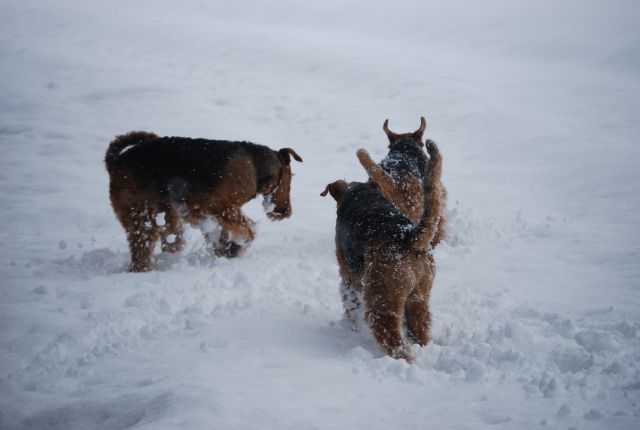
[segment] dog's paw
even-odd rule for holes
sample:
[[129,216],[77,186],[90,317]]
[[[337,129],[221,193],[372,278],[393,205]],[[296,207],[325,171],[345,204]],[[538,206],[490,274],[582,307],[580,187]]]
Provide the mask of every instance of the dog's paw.
[[415,361],[415,357],[412,350],[410,346],[406,344],[404,344],[392,350],[391,356],[396,359],[403,359],[409,364],[413,364]]
[[436,161],[439,158],[440,154],[438,146],[435,141],[431,140],[432,139],[427,139],[425,142],[425,148],[427,153],[432,161]]
[[215,251],[215,255],[219,257],[235,258],[243,254],[246,249],[246,247],[232,241],[230,241],[221,246],[216,247]]
[[285,214],[275,211],[271,211],[273,212],[267,212],[266,214],[269,219],[273,221],[279,221],[287,218],[291,215],[289,214]]
[[372,159],[369,154],[365,149],[361,148],[357,150],[356,155],[361,164],[365,167],[370,166],[375,164],[375,163]]

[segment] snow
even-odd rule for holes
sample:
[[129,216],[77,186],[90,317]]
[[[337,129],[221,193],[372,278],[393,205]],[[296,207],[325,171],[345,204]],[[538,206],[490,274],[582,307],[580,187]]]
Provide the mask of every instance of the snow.
[[[634,0],[596,1],[375,2],[331,0],[303,5],[292,0],[215,2],[162,0],[131,2],[4,0],[0,17],[0,242],[0,429],[157,429],[494,428],[635,429],[640,418],[640,226],[640,156],[639,7]],[[354,332],[343,316],[334,243],[335,202],[318,196],[329,181],[366,179],[354,153],[363,146],[376,161],[386,156],[385,118],[398,133],[417,129],[421,114],[429,121],[425,136],[438,142],[444,157],[444,183],[449,192],[448,239],[436,249],[437,274],[431,301],[433,342],[423,348],[415,346],[415,365],[385,357],[365,331]],[[270,223],[257,199],[245,207],[256,223],[257,237],[242,258],[210,260],[201,231],[187,229],[185,250],[179,255],[160,254],[154,272],[126,273],[129,258],[125,236],[110,207],[103,153],[114,136],[132,130],[149,130],[158,134],[254,141],[274,148],[293,147],[305,163],[293,163],[292,218]]]

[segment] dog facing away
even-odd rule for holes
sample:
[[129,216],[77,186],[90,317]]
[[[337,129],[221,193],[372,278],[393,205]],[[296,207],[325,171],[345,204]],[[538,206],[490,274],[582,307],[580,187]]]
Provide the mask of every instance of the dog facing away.
[[[389,140],[389,152],[379,165],[373,161],[366,150],[360,148],[357,152],[357,157],[371,179],[379,185],[381,191],[387,199],[395,205],[398,209],[416,224],[422,215],[424,201],[423,194],[422,173],[425,165],[429,160],[429,156],[423,149],[423,135],[426,128],[426,119],[422,116],[420,127],[415,132],[398,134],[388,130],[388,118],[384,123],[383,128]],[[446,200],[446,190],[439,179],[430,192],[434,193],[433,198],[441,199],[443,211]],[[431,246],[437,245],[445,236],[445,216],[441,213],[438,227]],[[427,146],[436,144],[430,140],[426,141]],[[441,169],[441,163],[431,167]],[[436,171],[435,176],[441,177],[441,173]]]
[[106,152],[105,162],[110,178],[110,200],[116,216],[126,231],[131,255],[130,271],[145,271],[150,269],[151,257],[157,240],[161,239],[161,250],[175,253],[183,248],[182,225],[186,222],[202,229],[217,256],[235,257],[241,254],[255,237],[254,222],[243,214],[241,206],[260,194],[264,196],[264,206],[270,220],[280,220],[291,216],[290,190],[292,175],[290,164],[291,157],[298,161],[303,161],[293,149],[286,148],[275,151],[265,146],[250,143],[177,137],[160,137],[151,132],[136,131],[115,137]]
[[423,178],[423,210],[417,225],[385,197],[377,183],[370,181],[365,183],[338,181],[329,184],[321,195],[331,194],[337,203],[336,238],[336,252],[342,283],[342,297],[347,317],[354,321],[364,303],[364,319],[376,341],[388,355],[411,362],[413,358],[409,344],[404,339],[402,333],[404,319],[410,340],[423,346],[428,343],[431,320],[428,303],[435,274],[435,265],[430,246],[438,226],[442,201],[434,196],[433,190],[439,180],[441,158],[437,146],[433,144],[427,148],[432,159],[424,165]]

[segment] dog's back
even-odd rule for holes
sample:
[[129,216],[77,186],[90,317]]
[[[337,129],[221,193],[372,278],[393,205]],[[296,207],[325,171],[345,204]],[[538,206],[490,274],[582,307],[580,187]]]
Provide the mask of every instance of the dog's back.
[[381,168],[396,181],[404,181],[408,175],[414,176],[422,182],[424,171],[425,173],[428,160],[424,152],[416,142],[412,140],[394,142],[387,155],[380,163]]
[[414,224],[385,198],[375,184],[370,183],[351,183],[338,203],[336,226],[336,245],[339,253],[343,255],[349,271],[360,276],[364,271],[364,263],[365,253],[375,244],[386,242],[390,253],[400,252],[407,236],[414,231]]
[[246,157],[255,169],[257,178],[265,177],[271,165],[278,163],[277,155],[267,147],[247,142],[235,142],[219,140],[197,139],[178,137],[156,137],[124,149],[112,163],[112,170],[132,175],[138,184],[150,186],[161,195],[180,201],[185,200],[187,195],[193,193],[208,193],[223,181],[225,168],[233,158]]

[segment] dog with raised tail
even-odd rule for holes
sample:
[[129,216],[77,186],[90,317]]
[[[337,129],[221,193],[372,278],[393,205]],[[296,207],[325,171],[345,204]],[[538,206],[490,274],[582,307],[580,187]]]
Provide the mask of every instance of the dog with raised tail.
[[429,309],[429,298],[435,274],[435,267],[431,245],[438,228],[443,202],[434,191],[440,182],[441,164],[440,153],[435,143],[429,142],[427,148],[429,159],[419,164],[417,172],[421,185],[422,211],[416,224],[388,199],[378,183],[372,180],[365,183],[337,181],[327,185],[321,196],[329,194],[337,201],[336,238],[336,253],[342,282],[341,291],[346,316],[354,321],[364,305],[364,319],[376,341],[388,355],[411,362],[414,358],[409,343],[403,338],[403,322],[405,322],[410,340],[423,346],[428,343],[431,320]]
[[176,252],[183,248],[182,226],[184,221],[201,228],[217,256],[235,257],[241,254],[255,237],[254,222],[243,214],[241,206],[262,194],[267,215],[272,220],[281,220],[289,217],[292,211],[290,197],[292,175],[290,160],[303,161],[291,147],[275,151],[265,146],[247,142],[169,137],[160,137],[151,132],[136,131],[115,137],[106,151],[105,162],[110,178],[109,196],[115,213],[126,232],[131,254],[130,271],[145,271],[151,268],[151,258],[156,242],[160,238],[162,251]]

